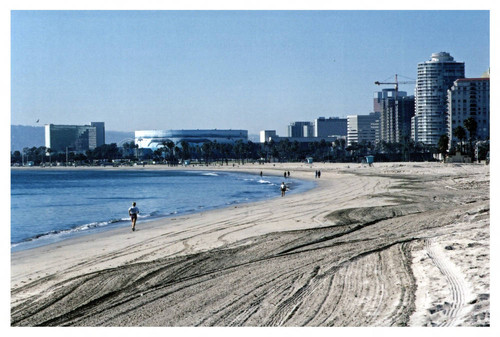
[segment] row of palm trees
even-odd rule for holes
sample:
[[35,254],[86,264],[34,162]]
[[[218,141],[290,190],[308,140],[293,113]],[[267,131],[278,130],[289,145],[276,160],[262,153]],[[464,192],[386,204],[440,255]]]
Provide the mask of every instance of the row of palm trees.
[[471,156],[475,155],[474,154],[472,144],[476,137],[477,127],[477,122],[472,116],[464,120],[464,127],[458,125],[453,131],[453,136],[459,140],[460,144],[460,152],[464,154],[464,142],[467,138],[466,129],[469,134],[469,146],[468,151]]
[[[228,164],[229,160],[235,160],[241,163],[258,160],[271,161],[303,161],[310,156],[315,161],[355,162],[367,155],[374,155],[377,161],[412,161],[431,160],[433,153],[439,152],[446,154],[454,151],[453,147],[449,149],[449,136],[443,135],[438,144],[437,148],[413,141],[407,136],[397,143],[380,142],[376,144],[369,142],[354,143],[347,146],[345,139],[337,139],[333,143],[322,140],[316,142],[302,143],[285,139],[278,142],[271,140],[262,144],[258,143],[238,141],[233,144],[207,141],[199,145],[191,145],[184,140],[177,144],[170,140],[164,141],[156,151],[141,150],[135,142],[124,143],[121,148],[114,144],[106,144],[84,153],[71,152],[57,152],[43,146],[39,147],[24,148],[22,153],[18,151],[11,152],[11,162],[20,164],[30,161],[37,165],[56,161],[60,162],[75,161],[91,163],[96,160],[112,161],[114,159],[143,160],[153,160],[176,165],[181,161],[191,159],[206,163],[218,162]],[[473,143],[475,139],[477,124],[473,117],[464,121],[464,127],[458,126],[453,131],[453,135],[460,141],[460,152],[464,152],[467,130],[469,135],[469,144],[467,148],[470,154],[474,156]]]
[[41,165],[59,162],[91,162],[95,160],[109,161],[116,159],[124,158],[122,151],[115,143],[110,144],[105,144],[94,149],[85,151],[85,153],[72,151],[68,149],[67,151],[56,151],[50,148],[44,146],[36,147],[25,147],[22,151],[13,151],[11,154],[11,164],[18,164],[22,165],[31,162],[35,165]]
[[[477,128],[478,126],[476,121],[472,116],[464,120],[463,126],[459,125],[452,130],[453,136],[457,139],[459,143],[451,142],[451,145],[448,135],[442,135],[438,143],[438,150],[444,157],[449,154],[453,155],[458,151],[462,154],[468,154],[473,162],[475,159],[484,160],[488,151],[489,153],[489,142],[479,141],[478,143],[477,134]],[[476,158],[476,150],[475,152],[476,145],[479,149],[478,158]]]
[[285,139],[278,142],[272,140],[262,144],[258,143],[238,141],[234,144],[213,142],[205,142],[199,145],[191,145],[185,141],[176,144],[169,140],[162,143],[161,147],[154,151],[139,148],[134,142],[125,143],[120,149],[116,144],[106,144],[84,153],[69,151],[57,152],[43,146],[39,147],[24,148],[22,153],[18,151],[11,152],[11,163],[23,164],[30,161],[37,165],[53,162],[80,162],[91,163],[97,160],[104,161],[111,161],[115,159],[142,160],[151,160],[176,165],[181,161],[192,159],[209,164],[215,162],[226,164],[231,160],[244,164],[245,162],[258,160],[267,161],[293,162],[302,161],[310,157],[317,161],[334,161],[345,162],[356,161],[366,155],[382,151],[386,157],[381,157],[382,160],[399,160],[401,149],[405,148],[400,144],[392,144],[386,143],[376,146],[371,143],[362,142],[346,146],[345,139],[339,139],[332,143],[323,140],[309,143],[301,143]]

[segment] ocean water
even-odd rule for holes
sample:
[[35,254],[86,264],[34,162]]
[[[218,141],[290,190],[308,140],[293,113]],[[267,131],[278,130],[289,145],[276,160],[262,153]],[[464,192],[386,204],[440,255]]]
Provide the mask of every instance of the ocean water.
[[[11,173],[11,251],[27,249],[56,242],[73,237],[130,225],[128,210],[134,200],[141,211],[137,223],[175,215],[192,213],[280,196],[279,186],[284,179],[278,176],[263,176],[228,172],[153,170],[114,170],[62,169],[22,170],[13,169]],[[289,177],[286,181],[290,188],[290,193],[299,193],[314,187],[314,182],[297,180]]]

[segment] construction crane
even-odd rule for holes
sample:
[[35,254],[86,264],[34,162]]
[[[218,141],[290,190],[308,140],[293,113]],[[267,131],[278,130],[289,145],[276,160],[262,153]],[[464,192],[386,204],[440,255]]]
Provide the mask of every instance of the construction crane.
[[395,97],[397,100],[398,94],[398,88],[399,84],[414,84],[417,82],[415,81],[405,81],[399,82],[398,80],[398,76],[399,75],[395,74],[395,81],[393,82],[383,82],[375,81],[374,83],[377,85],[387,84],[391,85],[395,85]]

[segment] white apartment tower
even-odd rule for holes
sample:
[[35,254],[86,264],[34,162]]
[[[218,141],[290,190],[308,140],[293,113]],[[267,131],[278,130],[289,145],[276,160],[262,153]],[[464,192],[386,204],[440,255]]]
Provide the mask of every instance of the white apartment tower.
[[415,92],[415,115],[412,120],[412,134],[416,142],[421,142],[428,145],[437,145],[440,136],[448,133],[447,108],[447,92],[452,86],[455,80],[465,77],[465,67],[464,62],[456,62],[452,56],[446,52],[440,52],[438,53],[433,53],[430,60],[418,64],[417,82]]

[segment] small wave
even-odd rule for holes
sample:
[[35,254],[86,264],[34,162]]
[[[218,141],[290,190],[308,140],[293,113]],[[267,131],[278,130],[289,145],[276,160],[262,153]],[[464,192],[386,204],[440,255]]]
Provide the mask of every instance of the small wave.
[[202,173],[203,176],[219,176],[219,174],[213,172],[210,172],[206,173]]
[[265,184],[273,184],[273,183],[267,180],[260,179],[259,181],[258,179],[258,183]]
[[128,220],[128,218],[123,218],[121,219],[112,219],[108,221],[100,222],[94,222],[78,226],[73,228],[67,229],[48,231],[50,232],[41,233],[25,239],[19,242],[15,242],[11,244],[11,249],[21,244],[26,243],[33,242],[37,240],[44,239],[48,239],[59,236],[64,236],[82,232],[97,228],[100,228],[108,225],[117,223],[122,222]]

